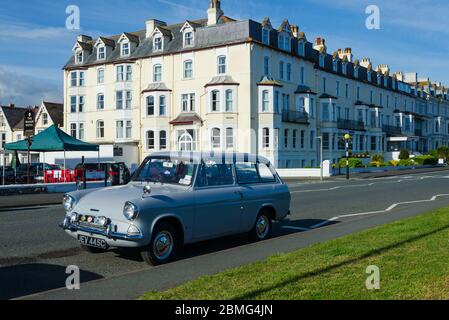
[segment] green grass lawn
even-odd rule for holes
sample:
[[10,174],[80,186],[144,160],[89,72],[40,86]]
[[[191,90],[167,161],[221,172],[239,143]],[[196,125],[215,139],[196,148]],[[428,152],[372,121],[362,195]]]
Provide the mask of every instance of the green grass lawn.
[[[290,299],[443,299],[449,299],[449,207],[417,217],[400,221],[324,243],[315,245],[287,254],[279,254],[262,261],[233,269],[211,276],[206,276],[169,290],[162,292],[149,292],[140,299],[172,299],[189,300],[204,299],[208,300],[249,299],[279,300]],[[372,265],[378,266],[380,270],[380,290],[367,290],[365,283],[368,276],[366,268]]]

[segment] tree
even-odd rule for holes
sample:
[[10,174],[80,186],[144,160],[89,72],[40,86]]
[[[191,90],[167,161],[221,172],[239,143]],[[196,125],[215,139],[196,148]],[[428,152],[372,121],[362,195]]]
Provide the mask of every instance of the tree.
[[444,160],[446,163],[449,159],[449,147],[445,146],[442,146],[437,149],[437,157]]
[[407,149],[403,149],[400,151],[399,158],[401,160],[408,160],[410,158],[410,154],[408,150]]

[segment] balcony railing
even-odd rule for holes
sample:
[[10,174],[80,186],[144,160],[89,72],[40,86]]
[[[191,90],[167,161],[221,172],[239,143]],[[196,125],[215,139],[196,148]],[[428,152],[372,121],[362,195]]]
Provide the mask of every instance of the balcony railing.
[[384,125],[383,124],[382,129],[387,135],[401,135],[402,133],[402,129],[400,127],[388,125]]
[[308,124],[309,116],[308,118],[308,113],[300,111],[290,111],[284,110],[282,113],[282,121],[285,122],[293,123]]
[[346,130],[363,131],[365,130],[365,127],[364,122],[352,120],[342,119],[338,119],[337,121],[337,125],[338,129]]

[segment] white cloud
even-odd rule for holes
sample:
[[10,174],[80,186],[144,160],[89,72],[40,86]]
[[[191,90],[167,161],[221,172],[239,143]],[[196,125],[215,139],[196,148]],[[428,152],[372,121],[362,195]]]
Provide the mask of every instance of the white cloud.
[[14,103],[19,106],[38,105],[44,100],[57,102],[61,102],[63,96],[62,81],[54,81],[42,78],[35,77],[22,73],[10,70],[0,65],[0,103],[4,105],[11,103]]

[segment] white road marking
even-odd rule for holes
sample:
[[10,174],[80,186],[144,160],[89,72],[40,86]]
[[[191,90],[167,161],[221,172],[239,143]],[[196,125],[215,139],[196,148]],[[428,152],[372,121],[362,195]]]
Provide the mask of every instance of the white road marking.
[[424,203],[429,202],[433,202],[440,198],[445,197],[449,197],[449,194],[438,194],[440,195],[435,195],[430,198],[431,199],[421,200],[407,201],[403,202],[395,203],[390,206],[384,210],[365,212],[350,214],[341,215],[333,217],[327,220],[321,222],[308,228],[303,227],[285,226],[280,227],[286,229],[298,230],[303,231],[308,231],[319,228],[326,225],[330,223],[341,219],[354,217],[361,216],[376,215],[374,214],[386,213],[390,212],[399,206],[403,205],[412,204]]
[[435,201],[439,198],[444,197],[449,197],[449,194],[438,194],[440,195],[436,195],[431,198],[427,200],[421,200],[411,201],[401,202],[393,204],[386,209],[382,210],[367,212],[358,213],[342,215],[334,217],[316,225],[310,227],[310,229],[315,229],[323,226],[332,222],[340,219],[353,217],[371,215],[390,212],[397,207],[402,205],[413,204],[431,202]]
[[292,191],[291,194],[300,193],[322,192],[327,191],[333,191],[346,188],[370,187],[378,184],[390,184],[395,183],[408,182],[429,179],[449,179],[449,176],[424,176],[419,178],[413,177],[410,178],[404,177],[396,181],[384,181],[374,182],[366,184],[346,185],[332,187],[330,188],[314,189],[306,190]]

